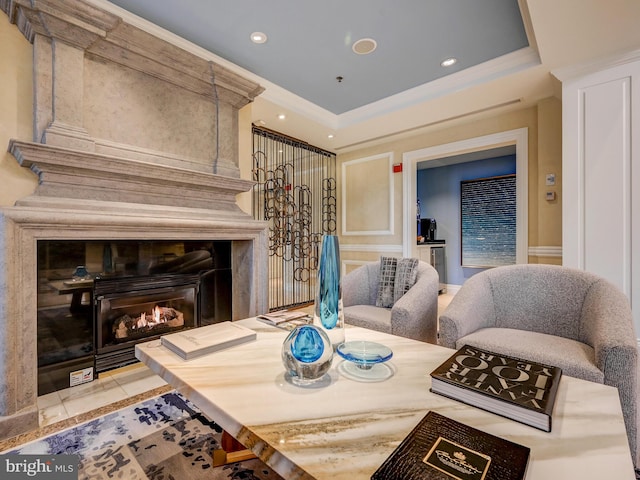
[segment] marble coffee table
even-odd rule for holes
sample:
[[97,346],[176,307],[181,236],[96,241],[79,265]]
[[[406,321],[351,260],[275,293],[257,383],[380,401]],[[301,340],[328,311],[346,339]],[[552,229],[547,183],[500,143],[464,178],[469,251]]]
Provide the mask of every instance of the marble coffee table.
[[161,346],[158,340],[136,345],[136,356],[152,370],[192,401],[205,413],[286,479],[365,480],[370,476],[426,413],[431,410],[476,428],[530,447],[532,451],[526,480],[570,479],[583,480],[609,478],[634,480],[635,476],[617,392],[614,388],[565,376],[561,380],[554,411],[552,432],[548,433],[429,392],[430,372],[454,352],[446,348],[356,327],[346,328],[346,341],[366,340],[384,344],[393,350],[393,357],[386,363],[388,378],[371,381],[350,376],[341,364],[344,360],[336,354],[330,372],[317,384],[307,387],[294,386],[286,377],[280,354],[287,332],[252,318],[239,321],[257,332],[257,340],[208,355],[186,361]]

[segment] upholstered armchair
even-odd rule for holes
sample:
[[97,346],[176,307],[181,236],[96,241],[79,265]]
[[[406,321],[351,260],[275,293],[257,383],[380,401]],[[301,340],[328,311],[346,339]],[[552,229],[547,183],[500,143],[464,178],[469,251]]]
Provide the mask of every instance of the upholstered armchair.
[[342,281],[343,302],[345,323],[366,328],[435,344],[437,343],[437,314],[439,279],[437,272],[432,266],[425,262],[420,261],[416,267],[417,273],[415,283],[389,308],[376,306],[380,282],[380,261],[364,265],[345,275]]
[[500,267],[478,273],[466,281],[439,319],[439,344],[456,349],[466,344],[496,352],[562,367],[563,374],[616,387],[619,394],[633,460],[636,461],[637,414],[636,409],[637,359],[638,355],[632,315],[628,299],[619,289],[604,279],[589,272],[559,266],[530,264]]

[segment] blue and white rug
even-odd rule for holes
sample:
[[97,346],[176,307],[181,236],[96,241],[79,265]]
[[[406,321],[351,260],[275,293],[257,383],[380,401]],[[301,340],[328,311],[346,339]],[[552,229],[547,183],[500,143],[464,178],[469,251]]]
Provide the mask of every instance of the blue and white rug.
[[35,440],[3,453],[28,454],[76,454],[80,456],[79,480],[110,480],[114,479],[131,480],[215,480],[222,479],[245,480],[281,480],[280,476],[258,459],[249,460],[216,467],[212,466],[212,451],[220,448],[221,427],[208,419],[190,402],[174,391],[120,410],[40,439]]

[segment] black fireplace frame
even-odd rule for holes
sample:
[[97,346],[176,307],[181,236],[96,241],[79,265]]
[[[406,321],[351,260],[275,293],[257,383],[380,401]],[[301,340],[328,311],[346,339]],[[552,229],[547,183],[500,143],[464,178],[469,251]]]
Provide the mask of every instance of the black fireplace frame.
[[[36,252],[38,287],[37,322],[38,342],[37,387],[39,396],[97,378],[99,373],[136,363],[135,348],[136,343],[150,341],[170,331],[133,340],[126,348],[117,347],[98,352],[98,328],[96,324],[95,300],[102,292],[100,285],[107,285],[112,282],[126,289],[137,289],[139,284],[152,279],[154,286],[169,286],[175,275],[188,276],[199,281],[195,309],[195,323],[187,328],[192,328],[233,319],[234,311],[232,252],[234,241],[225,239],[142,239],[38,239]],[[85,265],[92,279],[75,278],[78,265]],[[40,331],[55,327],[61,333],[40,335]],[[70,337],[68,328],[73,329],[74,335]],[[82,288],[71,284],[77,280]]]
[[[95,363],[95,373],[97,374],[137,362],[135,355],[135,345],[139,343],[154,340],[165,334],[200,326],[199,302],[200,292],[200,274],[158,274],[154,275],[108,278],[95,278],[93,291]],[[191,292],[190,310],[185,312],[186,320],[182,327],[156,327],[153,331],[135,336],[130,339],[114,343],[105,332],[111,328],[111,319],[105,318],[101,308],[106,301],[134,298],[156,298],[176,292],[178,290],[186,290]]]

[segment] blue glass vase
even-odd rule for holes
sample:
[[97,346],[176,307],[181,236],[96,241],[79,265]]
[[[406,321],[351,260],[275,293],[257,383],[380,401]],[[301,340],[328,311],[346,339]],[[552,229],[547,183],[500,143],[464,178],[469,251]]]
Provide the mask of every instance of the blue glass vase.
[[333,350],[329,338],[323,330],[313,325],[301,325],[294,328],[288,335],[283,344],[281,354],[283,363],[291,380],[294,384],[303,386],[313,384],[322,378],[330,368],[333,356]]
[[317,276],[317,289],[314,314],[314,324],[321,327],[327,334],[334,349],[345,340],[344,327],[344,318],[342,301],[341,278],[341,269],[338,236],[333,235],[324,235],[323,238]]

